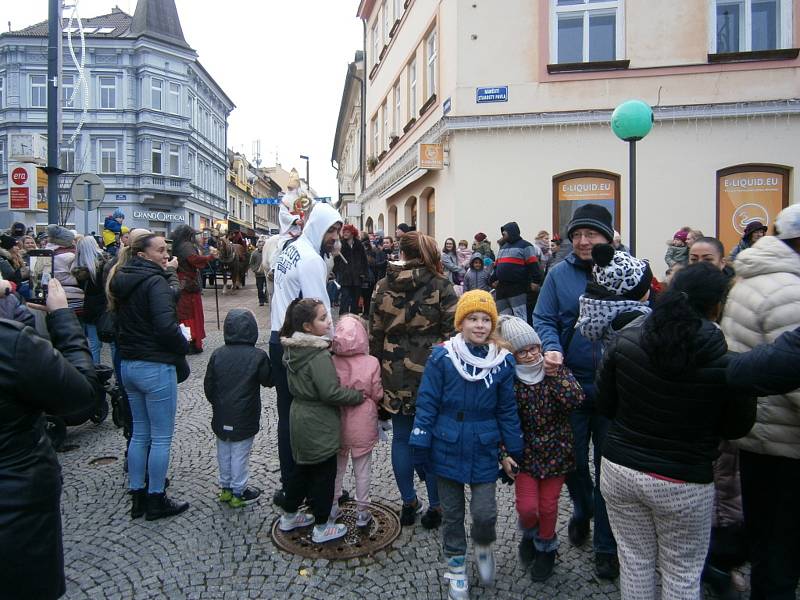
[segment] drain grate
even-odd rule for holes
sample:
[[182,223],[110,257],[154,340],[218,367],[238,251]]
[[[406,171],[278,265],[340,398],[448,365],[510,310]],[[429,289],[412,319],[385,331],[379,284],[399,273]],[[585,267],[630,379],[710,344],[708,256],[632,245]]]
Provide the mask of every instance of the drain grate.
[[369,526],[363,529],[356,528],[356,516],[357,510],[355,502],[347,502],[341,506],[341,515],[337,522],[347,525],[347,534],[342,538],[322,544],[316,544],[311,541],[313,526],[286,532],[281,531],[278,527],[279,518],[272,526],[272,538],[278,547],[287,552],[308,558],[321,558],[331,560],[345,560],[373,554],[389,546],[399,535],[401,529],[399,519],[395,511],[380,504],[371,503],[367,506],[374,518]]
[[103,466],[115,463],[119,459],[114,456],[103,456],[90,460],[89,464],[93,466]]

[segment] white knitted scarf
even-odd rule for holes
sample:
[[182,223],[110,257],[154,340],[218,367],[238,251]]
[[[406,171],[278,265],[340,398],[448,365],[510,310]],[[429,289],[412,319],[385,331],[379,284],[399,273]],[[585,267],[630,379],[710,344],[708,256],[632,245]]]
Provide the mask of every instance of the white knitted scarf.
[[[461,377],[468,381],[483,381],[488,389],[493,382],[492,374],[497,372],[502,364],[510,353],[504,349],[500,349],[493,343],[489,343],[489,350],[486,357],[480,357],[471,353],[461,334],[460,333],[444,343],[448,356]],[[472,367],[471,372],[467,367]]]

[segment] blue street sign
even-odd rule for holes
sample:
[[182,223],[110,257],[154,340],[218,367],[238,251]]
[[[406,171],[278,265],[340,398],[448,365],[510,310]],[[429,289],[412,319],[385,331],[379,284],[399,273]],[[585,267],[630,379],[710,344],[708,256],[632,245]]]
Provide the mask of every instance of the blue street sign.
[[119,201],[126,201],[127,199],[127,195],[125,194],[116,194],[116,200]]
[[443,106],[443,115],[447,115],[451,110],[452,106],[452,102],[450,97],[449,97],[444,101]]
[[476,89],[476,103],[508,102],[508,86],[499,86],[495,87],[480,87]]
[[271,198],[254,198],[253,202],[255,206],[256,205],[279,205],[282,199],[275,197]]

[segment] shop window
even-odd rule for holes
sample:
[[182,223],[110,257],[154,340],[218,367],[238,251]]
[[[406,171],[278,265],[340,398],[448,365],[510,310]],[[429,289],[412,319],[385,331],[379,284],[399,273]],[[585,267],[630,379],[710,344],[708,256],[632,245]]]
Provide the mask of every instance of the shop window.
[[623,0],[550,0],[551,6],[550,48],[551,62],[561,64],[616,61],[624,55],[624,35]]
[[773,223],[779,212],[789,204],[789,170],[778,166],[757,164],[745,164],[723,169],[717,172],[717,237],[723,244],[727,254],[738,244],[748,224],[754,221],[759,221],[768,227],[769,233],[773,233]]
[[620,229],[620,194],[619,190],[620,176],[615,174],[599,171],[576,171],[553,177],[553,234],[557,233],[565,240],[567,227],[577,209],[581,206],[592,203],[601,205],[608,209],[612,216],[616,231]]
[[792,42],[792,0],[712,0],[712,9],[710,14],[711,32],[710,38],[711,52],[720,54],[731,53],[767,51],[790,47]]

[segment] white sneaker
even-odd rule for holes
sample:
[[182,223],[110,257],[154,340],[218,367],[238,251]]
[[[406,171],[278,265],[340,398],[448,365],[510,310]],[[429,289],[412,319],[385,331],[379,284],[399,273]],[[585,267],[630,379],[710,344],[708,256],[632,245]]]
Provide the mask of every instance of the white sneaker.
[[492,545],[483,546],[475,544],[475,549],[476,559],[479,577],[481,584],[488,587],[494,584],[496,568]]
[[299,528],[306,527],[314,523],[314,518],[312,515],[304,513],[288,513],[280,517],[279,530],[287,532]]
[[373,515],[368,511],[358,511],[357,515],[356,524],[356,528],[365,528],[371,523],[373,519]]
[[313,530],[312,541],[315,543],[322,543],[343,537],[347,532],[347,526],[343,524],[335,524],[327,523],[329,524],[315,526]]
[[465,561],[465,556],[457,556],[449,559],[447,566],[447,571],[444,576],[449,581],[448,600],[469,600],[469,586],[466,574]]

